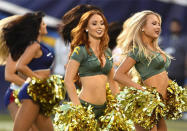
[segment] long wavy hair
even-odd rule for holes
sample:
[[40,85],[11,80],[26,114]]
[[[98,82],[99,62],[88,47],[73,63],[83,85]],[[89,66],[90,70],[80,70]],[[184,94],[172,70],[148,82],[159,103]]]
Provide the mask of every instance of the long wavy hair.
[[[133,51],[134,51],[135,48],[138,48],[138,55],[143,52],[146,58],[151,62],[151,61],[154,57],[157,54],[155,54],[149,50],[143,42],[141,36],[142,31],[142,27],[146,24],[148,14],[149,15],[155,15],[159,20],[161,25],[162,19],[161,21],[161,17],[159,14],[149,10],[145,10],[145,11],[138,12],[136,13],[125,21],[123,26],[123,30],[120,35],[119,35],[117,39],[118,45],[123,51],[124,49],[125,56],[128,52]],[[159,47],[158,42],[158,38],[157,38],[153,40],[153,46],[156,50],[169,57],[169,58],[173,58],[172,57],[168,55]]]
[[6,64],[6,60],[9,54],[9,50],[7,46],[5,41],[4,40],[3,28],[12,21],[17,19],[21,17],[21,15],[12,15],[14,16],[10,16],[5,18],[1,20],[0,21],[0,65],[2,65]]
[[91,55],[91,54],[90,50],[89,52],[90,44],[88,37],[88,33],[85,31],[88,24],[88,22],[92,16],[96,14],[101,16],[104,22],[105,28],[105,30],[103,36],[101,37],[101,41],[99,45],[99,57],[98,55],[100,62],[101,60],[101,67],[103,64],[103,60],[101,58],[104,53],[104,52],[108,47],[109,38],[108,33],[108,24],[106,19],[104,15],[100,11],[93,10],[89,11],[82,15],[82,16],[78,25],[72,30],[71,35],[73,39],[72,38],[71,49],[71,55],[75,47],[79,45],[84,44],[89,55]]
[[43,16],[44,18],[44,13],[42,12],[37,12],[35,13],[27,13],[18,19],[12,21],[3,28],[4,39],[12,57],[14,61],[17,61],[22,54],[29,45],[31,45],[35,40],[36,42],[39,35],[40,26],[42,21]]
[[102,12],[101,9],[95,6],[87,4],[80,4],[82,5],[78,5],[73,8],[67,12],[66,12],[62,18],[62,22],[59,27],[58,32],[59,30],[59,33],[65,42],[65,44],[66,44],[70,43],[72,39],[71,38],[71,33],[72,29],[76,27],[77,26],[82,15],[88,11],[93,10],[97,10],[101,12]]

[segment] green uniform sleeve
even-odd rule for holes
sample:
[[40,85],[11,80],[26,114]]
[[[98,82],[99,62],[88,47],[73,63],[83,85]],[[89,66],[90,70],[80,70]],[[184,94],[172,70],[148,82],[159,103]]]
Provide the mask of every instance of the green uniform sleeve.
[[79,46],[75,47],[73,52],[70,58],[71,59],[73,59],[80,63],[83,61],[84,57],[83,51],[83,47]]
[[137,62],[141,61],[140,60],[140,57],[138,53],[138,49],[136,47],[134,50],[128,53],[128,56],[132,58]]

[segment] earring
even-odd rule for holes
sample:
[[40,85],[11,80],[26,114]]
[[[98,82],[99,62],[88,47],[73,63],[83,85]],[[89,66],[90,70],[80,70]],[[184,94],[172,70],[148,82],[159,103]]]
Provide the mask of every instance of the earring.
[[88,29],[84,30],[87,32],[88,32]]
[[144,32],[144,29],[140,30],[143,32]]

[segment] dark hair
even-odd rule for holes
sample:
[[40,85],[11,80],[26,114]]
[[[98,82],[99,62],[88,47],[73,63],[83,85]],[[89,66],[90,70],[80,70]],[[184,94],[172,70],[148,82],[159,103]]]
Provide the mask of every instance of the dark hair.
[[111,50],[112,50],[116,47],[117,43],[116,40],[118,36],[121,32],[123,29],[123,23],[121,22],[111,22],[109,25],[108,30],[109,40],[110,38],[109,43],[108,45]]
[[39,35],[39,31],[42,20],[43,16],[44,18],[44,13],[42,12],[37,12],[35,13],[27,13],[19,18],[11,22],[6,26],[3,29],[4,39],[12,57],[14,61],[18,60],[19,58],[24,52],[27,47],[35,41],[37,41],[38,35]]
[[65,14],[62,18],[62,22],[59,28],[59,32],[61,36],[64,40],[67,45],[69,41],[70,43],[72,39],[71,38],[71,30],[77,26],[82,15],[86,12],[92,10],[100,10],[98,11],[102,12],[101,9],[95,6],[86,4],[84,4],[76,6],[67,12]]

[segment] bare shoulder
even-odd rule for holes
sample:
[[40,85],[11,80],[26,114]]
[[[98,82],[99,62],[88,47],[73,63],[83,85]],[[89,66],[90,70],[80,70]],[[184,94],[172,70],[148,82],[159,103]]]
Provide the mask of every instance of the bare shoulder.
[[29,50],[36,51],[40,49],[40,44],[36,42],[33,42],[32,44],[28,46],[26,50]]
[[11,56],[10,53],[6,60],[7,63],[12,63],[14,64],[18,61],[14,61]]

